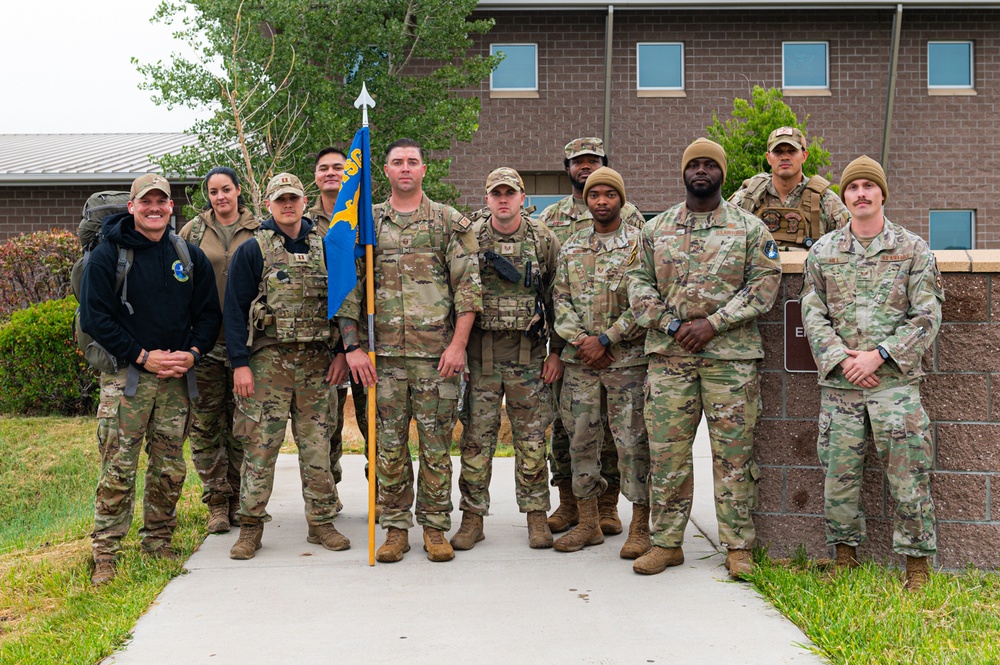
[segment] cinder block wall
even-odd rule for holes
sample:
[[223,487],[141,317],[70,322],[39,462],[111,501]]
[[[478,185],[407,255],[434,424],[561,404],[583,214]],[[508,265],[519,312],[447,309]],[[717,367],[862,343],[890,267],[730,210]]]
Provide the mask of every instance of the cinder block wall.
[[[942,327],[931,353],[924,357],[928,374],[921,387],[923,404],[929,413],[936,454],[932,475],[932,490],[938,518],[938,567],[957,568],[970,564],[988,569],[1000,565],[1000,424],[1000,395],[994,407],[994,390],[1000,390],[1000,251],[936,251],[944,279],[946,296]],[[783,255],[783,292],[778,304],[760,323],[766,354],[762,367],[763,417],[755,433],[755,455],[762,472],[758,509],[755,513],[759,545],[767,545],[772,556],[790,556],[800,544],[814,557],[827,556],[823,516],[823,477],[816,451],[819,392],[815,373],[792,373],[784,371],[784,301],[797,298],[802,282],[802,252]],[[895,507],[885,475],[870,443],[862,496],[869,539],[860,549],[861,556],[879,559],[895,557],[891,549],[893,515]]]

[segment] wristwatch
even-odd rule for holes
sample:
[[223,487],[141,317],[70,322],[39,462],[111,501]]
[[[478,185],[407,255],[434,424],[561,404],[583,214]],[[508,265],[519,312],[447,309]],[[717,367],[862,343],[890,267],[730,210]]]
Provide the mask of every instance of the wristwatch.
[[883,346],[879,345],[875,347],[884,362],[890,360],[890,355],[886,349]]
[[610,347],[612,343],[606,334],[602,333],[598,338],[598,340],[606,349]]
[[681,326],[682,322],[678,319],[673,319],[669,324],[667,330],[667,334],[672,337],[674,337],[676,332],[678,331]]
[[346,345],[344,352],[347,353],[354,352],[352,351],[357,350],[361,347],[357,344],[352,344],[347,346]]

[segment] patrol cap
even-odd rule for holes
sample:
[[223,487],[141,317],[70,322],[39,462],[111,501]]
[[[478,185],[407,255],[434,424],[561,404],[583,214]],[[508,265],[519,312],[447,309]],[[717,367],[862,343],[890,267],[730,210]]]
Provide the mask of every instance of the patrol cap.
[[799,128],[787,127],[780,127],[771,132],[768,138],[767,145],[767,151],[770,152],[777,146],[783,143],[786,143],[800,150],[805,150],[807,145],[807,141],[804,133]]
[[566,159],[572,159],[581,155],[592,154],[601,157],[606,157],[603,140],[596,137],[586,137],[576,139],[568,143],[565,147],[565,151]]
[[517,171],[509,167],[500,167],[491,172],[486,181],[486,194],[490,193],[493,189],[500,185],[507,185],[513,188],[519,192],[524,192],[524,186],[523,181]]
[[130,194],[131,200],[136,200],[153,190],[160,190],[170,197],[171,193],[170,185],[166,178],[157,174],[145,174],[135,179],[131,185]]
[[304,196],[304,189],[301,182],[297,176],[289,173],[280,173],[272,178],[268,184],[266,192],[267,201],[274,201],[283,194],[290,193],[302,197]]

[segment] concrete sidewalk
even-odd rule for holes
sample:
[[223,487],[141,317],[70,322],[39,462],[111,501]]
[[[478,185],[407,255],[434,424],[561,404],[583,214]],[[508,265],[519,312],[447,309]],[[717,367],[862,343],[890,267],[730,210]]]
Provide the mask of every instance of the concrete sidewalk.
[[[275,490],[268,509],[275,519],[264,528],[263,547],[252,561],[231,561],[227,555],[237,533],[210,536],[185,565],[189,573],[173,580],[135,627],[133,641],[105,662],[121,664],[192,663],[476,663],[664,663],[689,664],[737,662],[743,665],[816,664],[825,662],[801,647],[809,640],[744,583],[730,582],[712,541],[717,541],[707,437],[702,429],[696,445],[696,502],[684,545],[685,564],[651,577],[636,575],[618,553],[626,535],[607,538],[606,544],[570,554],[528,549],[525,517],[516,511],[512,458],[495,459],[491,513],[485,523],[486,540],[448,564],[427,561],[418,527],[410,531],[411,550],[401,563],[367,565],[366,487],[361,456],[345,456],[341,494],[345,507],[336,524],[352,541],[352,550],[332,553],[307,542],[296,457],[284,454],[279,458]],[[632,512],[624,497],[619,508],[626,526]],[[377,528],[375,544],[382,544],[383,532]]]

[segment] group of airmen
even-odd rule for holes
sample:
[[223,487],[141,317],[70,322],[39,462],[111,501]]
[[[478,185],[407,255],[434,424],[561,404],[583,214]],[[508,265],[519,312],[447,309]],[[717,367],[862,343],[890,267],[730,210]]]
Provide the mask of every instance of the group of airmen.
[[[682,544],[693,498],[692,445],[703,415],[710,433],[716,513],[729,575],[739,580],[752,572],[757,469],[752,435],[761,410],[758,364],[765,355],[756,320],[774,306],[781,284],[781,249],[808,249],[800,306],[822,389],[817,451],[825,473],[826,535],[839,569],[855,568],[866,528],[859,500],[867,434],[872,434],[897,503],[893,548],[907,557],[905,585],[917,589],[927,580],[936,532],[928,475],[931,458],[928,418],[919,401],[921,359],[939,330],[943,292],[940,274],[925,242],[883,216],[888,187],[882,166],[863,156],[843,169],[839,198],[824,178],[803,176],[807,138],[795,127],[780,127],[767,138],[768,173],[751,178],[727,202],[721,194],[728,161],[722,146],[703,137],[688,145],[680,161],[686,199],[647,222],[627,197],[625,179],[610,167],[600,138],[579,138],[565,146],[564,166],[574,192],[533,218],[526,212],[524,180],[509,166],[492,171],[485,182],[485,208],[467,216],[424,195],[425,151],[412,139],[398,139],[384,154],[391,196],[374,207],[375,368],[366,352],[366,330],[359,327],[366,283],[359,261],[358,284],[332,320],[326,316],[327,275],[323,245],[348,157],[332,147],[319,152],[313,174],[320,198],[310,209],[301,181],[290,173],[276,175],[265,190],[270,218],[257,221],[243,203],[239,180],[230,168],[213,168],[204,181],[209,207],[181,231],[194,258],[185,266],[169,241],[170,185],[162,176],[144,175],[133,183],[128,213],[110,220],[108,239],[136,247],[129,277],[133,291],[148,295],[134,311],[115,292],[115,248],[97,249],[83,277],[81,325],[122,364],[102,377],[98,435],[102,458],[93,539],[95,585],[113,580],[118,550],[131,521],[138,453],[144,438],[150,458],[145,487],[142,549],[154,556],[177,557],[170,546],[184,470],[182,442],[189,433],[193,462],[202,480],[211,534],[241,528],[230,557],[250,559],[261,546],[276,462],[289,419],[298,450],[309,542],[337,551],[350,547],[336,527],[344,407],[350,383],[360,430],[366,435],[364,391],[377,386],[377,516],[386,535],[375,556],[382,563],[399,562],[410,549],[409,530],[419,523],[428,560],[446,562],[485,539],[491,498],[489,488],[504,403],[511,424],[517,505],[526,518],[529,547],[574,552],[624,532],[617,510],[620,493],[632,504],[631,520],[620,553],[639,574],[654,575],[684,562]],[[452,434],[461,419],[460,525],[452,536]],[[409,451],[410,421],[416,422],[418,457],[415,474]],[[558,489],[559,505],[550,516],[549,482]],[[184,378],[194,368],[197,391]]]

